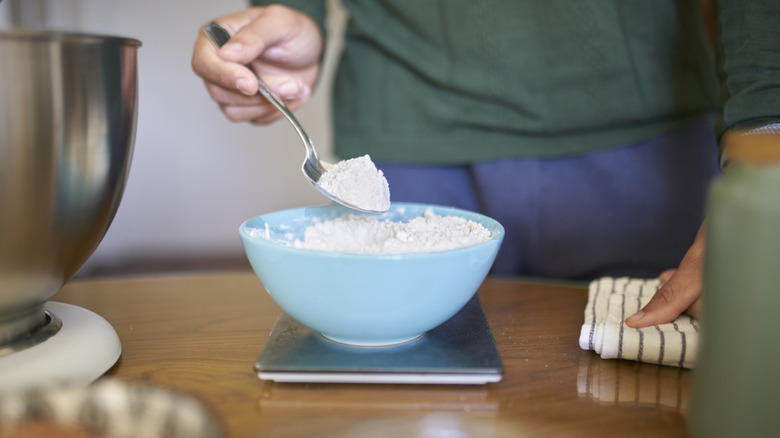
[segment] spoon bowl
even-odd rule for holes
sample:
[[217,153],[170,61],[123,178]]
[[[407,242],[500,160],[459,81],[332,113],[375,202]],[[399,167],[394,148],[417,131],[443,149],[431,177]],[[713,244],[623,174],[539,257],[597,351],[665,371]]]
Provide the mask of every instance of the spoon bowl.
[[[319,184],[320,178],[333,165],[320,160],[314,148],[311,138],[307,135],[302,126],[292,112],[256,73],[259,93],[270,102],[277,110],[281,112],[294,128],[302,141],[306,150],[306,156],[301,168],[304,175],[309,182],[324,195],[333,201],[352,209],[369,213],[382,213],[383,211],[370,210],[356,205],[345,200],[328,191]],[[218,48],[223,46],[230,38],[228,31],[212,20],[205,28],[205,33]]]

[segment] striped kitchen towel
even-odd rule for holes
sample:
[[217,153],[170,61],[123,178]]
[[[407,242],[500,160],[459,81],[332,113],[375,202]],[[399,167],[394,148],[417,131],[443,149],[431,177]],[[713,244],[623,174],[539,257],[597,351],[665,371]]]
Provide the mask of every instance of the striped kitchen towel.
[[659,287],[659,281],[655,279],[616,278],[604,277],[591,282],[579,343],[582,350],[593,350],[605,359],[624,359],[657,364],[688,368],[694,367],[700,327],[698,321],[684,313],[670,323],[638,329],[628,327],[624,322],[627,317],[635,313],[647,303]]

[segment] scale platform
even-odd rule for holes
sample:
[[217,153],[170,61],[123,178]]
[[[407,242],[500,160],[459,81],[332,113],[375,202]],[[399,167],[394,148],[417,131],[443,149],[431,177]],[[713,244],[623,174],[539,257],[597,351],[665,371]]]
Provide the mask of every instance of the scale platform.
[[380,347],[366,347],[345,345],[331,341],[299,323],[284,312],[278,318],[255,364],[255,369],[260,379],[281,382],[316,383],[379,383],[402,384],[483,384],[500,381],[503,374],[503,365],[494,339],[477,294],[463,308],[449,320],[415,340],[403,344]]

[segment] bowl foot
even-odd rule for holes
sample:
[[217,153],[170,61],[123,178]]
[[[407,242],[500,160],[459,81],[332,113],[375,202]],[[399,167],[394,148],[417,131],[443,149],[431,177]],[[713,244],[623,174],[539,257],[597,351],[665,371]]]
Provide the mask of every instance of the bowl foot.
[[423,333],[409,337],[395,339],[370,341],[362,340],[354,340],[335,337],[321,333],[319,334],[328,341],[355,347],[387,347],[410,343],[419,339],[425,334]]

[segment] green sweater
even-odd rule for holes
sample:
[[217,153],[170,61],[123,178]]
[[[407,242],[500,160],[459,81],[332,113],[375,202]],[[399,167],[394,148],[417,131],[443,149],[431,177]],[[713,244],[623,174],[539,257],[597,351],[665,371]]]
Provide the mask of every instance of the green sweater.
[[[657,136],[690,121],[720,115],[719,130],[729,126],[748,126],[780,120],[780,85],[767,83],[762,69],[774,66],[776,76],[780,65],[777,0],[733,0],[716,9],[722,63],[721,84],[698,0],[341,0],[350,15],[335,82],[333,105],[335,154],[343,158],[369,154],[375,162],[451,164],[519,157],[562,157],[628,144]],[[325,0],[281,0],[282,4],[310,13],[324,30]],[[745,42],[756,45],[755,50],[745,49]],[[763,39],[773,33],[776,39]],[[253,0],[258,5],[270,2]]]

